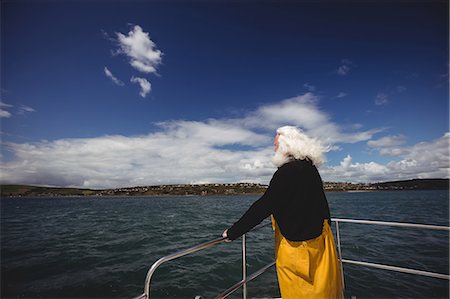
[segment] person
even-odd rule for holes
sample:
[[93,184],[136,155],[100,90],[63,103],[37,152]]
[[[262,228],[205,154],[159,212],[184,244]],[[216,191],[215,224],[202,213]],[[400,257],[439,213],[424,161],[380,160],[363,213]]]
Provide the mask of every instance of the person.
[[317,140],[309,137],[295,126],[285,126],[278,129],[274,140],[275,154],[272,161],[278,168],[274,174],[266,191],[263,196],[253,203],[243,216],[222,234],[227,241],[234,240],[250,230],[267,217],[271,215],[275,238],[275,248],[276,268],[280,291],[282,298],[342,298],[342,278],[333,236],[330,226],[330,213],[328,203],[323,188],[322,180],[317,169],[324,161],[323,153],[327,150]]

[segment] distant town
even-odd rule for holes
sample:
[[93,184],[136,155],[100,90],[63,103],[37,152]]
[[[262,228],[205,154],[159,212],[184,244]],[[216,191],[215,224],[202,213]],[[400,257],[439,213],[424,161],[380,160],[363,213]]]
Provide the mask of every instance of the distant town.
[[[76,196],[93,196],[98,197],[121,196],[198,196],[221,195],[245,195],[260,194],[264,193],[268,186],[267,185],[252,183],[226,183],[224,184],[186,184],[166,185],[148,186],[128,187],[112,189],[103,189],[99,190],[91,189],[67,188],[44,187],[40,186],[16,185],[0,185],[1,197],[53,197]],[[418,190],[449,189],[449,179],[415,179],[410,180],[376,183],[359,183],[337,182],[324,182],[324,190],[327,192],[360,192],[377,191],[400,190]]]

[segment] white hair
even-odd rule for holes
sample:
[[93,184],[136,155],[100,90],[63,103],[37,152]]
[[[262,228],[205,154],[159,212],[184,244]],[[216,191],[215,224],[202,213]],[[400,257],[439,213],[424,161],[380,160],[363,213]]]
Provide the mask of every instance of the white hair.
[[278,143],[278,148],[272,160],[275,166],[279,167],[292,160],[302,160],[306,159],[311,161],[314,165],[318,167],[325,162],[324,152],[328,151],[327,147],[322,146],[318,139],[309,137],[299,129],[293,126],[284,126],[277,129],[277,133],[279,136]]

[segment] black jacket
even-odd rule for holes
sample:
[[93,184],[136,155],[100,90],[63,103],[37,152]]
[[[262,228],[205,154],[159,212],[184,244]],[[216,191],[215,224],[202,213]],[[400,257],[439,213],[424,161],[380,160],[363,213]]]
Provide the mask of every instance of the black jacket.
[[319,236],[322,231],[324,218],[330,220],[330,214],[328,205],[323,188],[323,184],[316,167],[308,160],[294,160],[283,165],[275,172],[271,180],[268,188],[262,197],[257,200],[232,227],[228,229],[228,238],[233,240],[250,230],[271,214],[273,214],[283,236],[289,240],[294,241],[305,241]]

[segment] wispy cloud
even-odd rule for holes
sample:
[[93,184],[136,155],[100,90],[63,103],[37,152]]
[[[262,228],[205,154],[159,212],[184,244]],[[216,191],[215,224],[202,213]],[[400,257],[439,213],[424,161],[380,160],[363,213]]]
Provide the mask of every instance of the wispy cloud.
[[316,87],[315,86],[308,83],[305,83],[303,86],[310,92],[314,92],[316,89]]
[[340,76],[344,76],[348,74],[350,70],[350,67],[349,66],[344,64],[344,65],[339,66],[338,71],[337,69],[337,74],[342,75]]
[[351,70],[354,66],[354,63],[351,61],[347,59],[342,59],[340,64],[336,71],[337,74],[341,76],[345,76],[348,75]]
[[347,96],[347,93],[343,92],[339,92],[339,94],[335,97],[340,98],[342,98]]
[[384,93],[378,93],[376,97],[375,98],[375,105],[379,106],[388,104],[389,100],[388,99],[388,95]]
[[9,108],[14,106],[0,101],[0,108]]
[[396,91],[399,93],[401,93],[405,91],[406,91],[406,87],[401,85],[400,85],[396,87]]
[[116,33],[119,46],[118,53],[126,55],[130,61],[130,65],[137,70],[144,73],[156,73],[158,65],[161,63],[163,53],[157,48],[155,43],[151,40],[148,32],[144,32],[141,26],[135,25],[127,35],[120,33]]
[[5,109],[13,107],[12,105],[1,102],[0,103],[0,118],[7,118],[11,117],[12,114],[8,111]]
[[404,144],[406,141],[406,137],[403,135],[393,135],[391,136],[386,136],[376,140],[371,140],[367,142],[368,146],[375,148],[380,148],[396,146]]
[[24,105],[20,105],[18,109],[18,110],[17,114],[20,115],[24,115],[30,113],[35,112],[35,109],[31,107]]
[[141,97],[145,98],[147,94],[151,91],[151,83],[144,78],[136,77],[133,76],[130,80],[130,82],[139,84],[140,88],[141,88],[140,93],[139,93]]
[[[9,110],[15,107],[13,106],[15,105],[8,104],[1,102],[0,103],[0,118],[8,118],[12,116],[13,115]],[[25,115],[29,113],[35,112],[35,109],[29,106],[21,104],[20,106],[15,109],[16,110],[14,114],[17,115]]]
[[399,85],[394,88],[388,88],[383,91],[378,93],[376,96],[374,101],[375,105],[380,106],[388,104],[390,102],[389,99],[390,97],[394,97],[406,91],[407,89],[404,85]]
[[107,77],[111,79],[112,82],[119,86],[124,86],[124,83],[113,75],[111,71],[106,67],[104,67],[104,72]]

